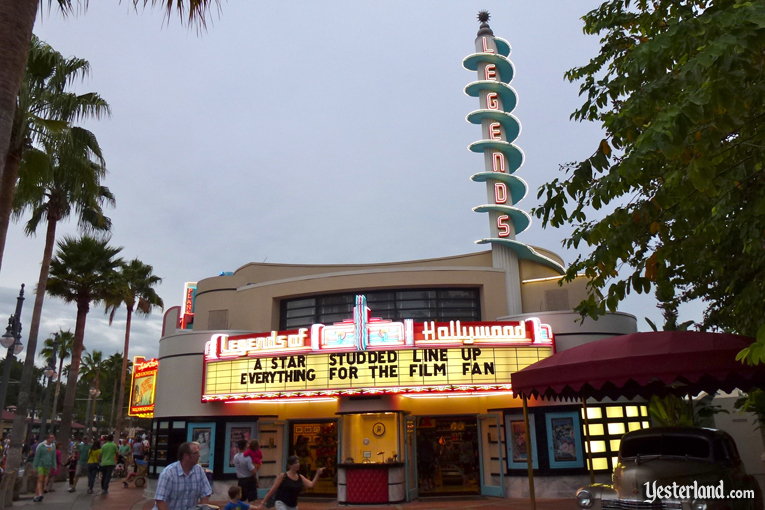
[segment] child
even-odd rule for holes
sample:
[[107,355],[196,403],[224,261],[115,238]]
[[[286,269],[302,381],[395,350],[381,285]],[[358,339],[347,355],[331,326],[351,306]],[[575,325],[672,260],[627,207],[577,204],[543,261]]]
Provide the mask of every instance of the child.
[[68,460],[66,464],[68,468],[68,473],[69,487],[68,492],[74,492],[76,471],[79,459],[78,452],[76,446],[75,446],[69,456]]
[[242,493],[241,488],[237,485],[232,485],[228,491],[228,495],[230,500],[225,506],[222,510],[257,510],[257,507],[249,504],[241,500]]

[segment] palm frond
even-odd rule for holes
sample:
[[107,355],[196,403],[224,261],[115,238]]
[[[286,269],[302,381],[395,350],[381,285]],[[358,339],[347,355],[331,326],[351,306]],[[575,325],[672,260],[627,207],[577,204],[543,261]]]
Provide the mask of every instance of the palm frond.
[[210,7],[214,4],[220,10],[220,0],[132,0],[135,7],[140,4],[163,5],[168,19],[172,16],[175,11],[181,21],[190,25],[195,25],[200,29],[206,28],[207,18]]

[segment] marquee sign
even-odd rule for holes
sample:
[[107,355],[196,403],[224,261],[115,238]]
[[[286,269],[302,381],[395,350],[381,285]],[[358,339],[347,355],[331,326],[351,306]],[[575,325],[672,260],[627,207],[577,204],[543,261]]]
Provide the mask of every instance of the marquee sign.
[[131,388],[130,403],[128,415],[149,418],[153,417],[154,412],[156,380],[159,364],[158,359],[146,359],[142,357],[134,357],[131,384]]
[[364,296],[357,296],[352,319],[328,325],[318,324],[295,330],[233,336],[214,334],[205,346],[203,401],[232,401],[257,398],[271,398],[435,391],[495,391],[510,389],[510,374],[552,354],[553,336],[550,327],[535,319],[501,322],[428,321],[419,323],[412,320],[393,321],[372,317]]
[[192,327],[194,316],[194,309],[197,287],[197,282],[186,282],[184,285],[183,302],[178,325],[179,329],[192,329]]

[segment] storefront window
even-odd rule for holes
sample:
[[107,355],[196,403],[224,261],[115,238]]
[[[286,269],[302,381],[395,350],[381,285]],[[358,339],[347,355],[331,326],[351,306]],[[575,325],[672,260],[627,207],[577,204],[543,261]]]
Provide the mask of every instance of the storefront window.
[[[632,405],[588,406],[586,410],[589,423],[589,435],[585,441],[585,446],[591,453],[594,471],[611,471],[615,465],[618,454],[621,438],[626,432],[649,427],[647,405]],[[582,415],[583,421],[585,412],[582,408]],[[585,437],[588,429],[584,427]]]
[[399,436],[399,413],[389,412],[381,413],[368,413],[348,414],[343,416],[343,440],[341,456],[344,463],[369,463],[402,462],[401,444]]
[[[440,288],[436,289],[407,289],[365,292],[367,303],[374,316],[392,320],[412,319],[423,320],[448,321],[452,320],[477,321],[481,319],[480,306],[480,294],[478,289],[452,288]],[[325,295],[281,301],[280,330],[287,330],[309,326],[316,323],[326,324],[341,321],[351,317],[357,292]]]

